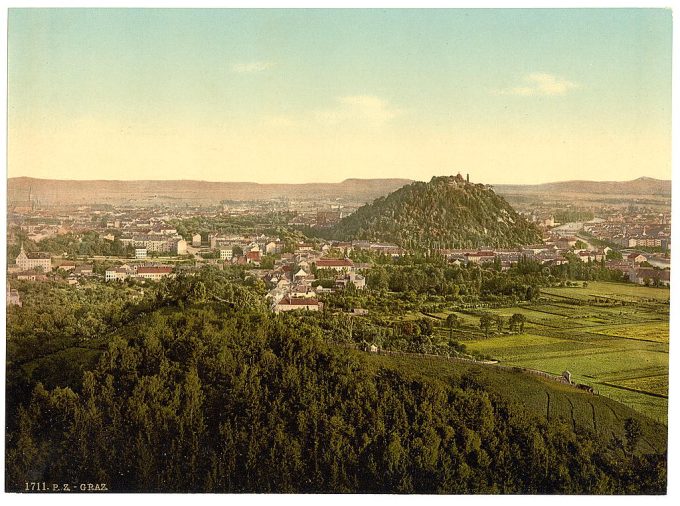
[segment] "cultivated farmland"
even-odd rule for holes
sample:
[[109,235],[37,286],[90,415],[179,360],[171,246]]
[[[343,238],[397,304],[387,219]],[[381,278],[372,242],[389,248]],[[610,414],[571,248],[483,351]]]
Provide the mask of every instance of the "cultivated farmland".
[[507,320],[514,314],[523,314],[526,319],[523,333],[505,333],[484,338],[481,334],[461,333],[460,338],[470,351],[496,358],[501,364],[531,368],[558,375],[566,370],[570,371],[573,381],[590,385],[601,394],[623,403],[657,420],[667,422],[669,326],[669,290],[614,283],[592,282],[587,287],[569,288],[553,288],[542,290],[540,299],[536,304],[492,309],[486,311]]

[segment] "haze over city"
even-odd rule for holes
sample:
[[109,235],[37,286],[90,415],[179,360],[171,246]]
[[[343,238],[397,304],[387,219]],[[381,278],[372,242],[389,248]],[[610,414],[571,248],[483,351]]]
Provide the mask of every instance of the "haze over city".
[[602,10],[227,10],[43,9],[9,11],[8,70],[8,175],[60,179],[185,179],[290,183],[342,181],[347,178],[405,178],[427,181],[434,174],[469,172],[479,181],[523,184],[575,179],[628,180],[642,176],[671,179],[671,10],[630,9]]

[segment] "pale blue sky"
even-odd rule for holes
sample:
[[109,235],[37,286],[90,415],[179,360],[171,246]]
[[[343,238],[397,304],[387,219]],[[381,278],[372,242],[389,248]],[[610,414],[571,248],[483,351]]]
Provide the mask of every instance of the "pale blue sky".
[[495,183],[521,183],[583,178],[603,180],[648,176],[670,179],[671,59],[672,11],[633,9],[567,10],[284,10],[12,9],[9,14],[9,175],[85,179],[192,179],[273,182],[338,181],[348,177],[406,177],[424,180],[441,173],[471,172],[473,179]]

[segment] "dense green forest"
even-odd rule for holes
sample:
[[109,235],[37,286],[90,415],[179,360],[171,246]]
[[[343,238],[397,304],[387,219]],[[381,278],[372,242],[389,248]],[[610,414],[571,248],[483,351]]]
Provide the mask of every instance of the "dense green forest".
[[505,247],[540,242],[541,237],[537,229],[516,212],[505,200],[485,185],[467,183],[460,175],[455,177],[435,177],[428,183],[418,182],[405,186],[390,194],[360,208],[325,233],[331,237],[342,240],[360,239],[389,242],[411,248],[444,248]]
[[[426,377],[411,369],[372,361],[368,355],[331,343],[324,323],[295,314],[270,314],[260,292],[238,273],[206,269],[196,276],[166,281],[144,292],[122,288],[118,304],[110,295],[75,301],[73,309],[79,317],[102,320],[101,339],[83,334],[73,322],[61,326],[51,306],[60,302],[57,296],[23,308],[11,308],[8,317],[8,352],[6,489],[23,491],[26,481],[107,483],[112,491],[492,493],[665,493],[666,481],[666,454],[641,449],[644,423],[633,415],[625,422],[624,436],[576,429],[559,420],[548,420],[507,401],[489,386],[464,372],[445,378]],[[86,360],[74,354],[70,375],[59,375],[50,369],[61,367],[59,360],[42,362],[42,371],[25,367],[38,345],[27,330],[43,311],[52,315],[40,340],[73,339],[97,353]]]

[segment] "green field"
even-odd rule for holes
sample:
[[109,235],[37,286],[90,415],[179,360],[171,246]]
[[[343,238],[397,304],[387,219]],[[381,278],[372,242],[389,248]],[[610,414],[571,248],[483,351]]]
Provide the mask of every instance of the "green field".
[[523,334],[499,335],[485,338],[479,333],[474,340],[464,340],[468,350],[496,358],[503,364],[540,370],[558,375],[567,369],[572,375],[573,381],[590,385],[603,395],[623,403],[657,420],[667,423],[668,391],[669,311],[669,290],[614,283],[593,282],[584,288],[553,288],[542,290],[541,300],[533,305],[494,309],[489,311],[506,319],[515,313],[522,313],[527,319]]
[[621,300],[626,300],[634,302],[644,299],[653,299],[662,302],[668,301],[670,294],[670,290],[666,288],[658,288],[646,287],[633,284],[629,284],[602,282],[589,282],[586,288],[579,287],[569,288],[545,288],[540,291],[545,294],[565,296],[582,299],[590,299],[593,295],[597,296],[610,297]]
[[593,331],[597,333],[617,337],[632,339],[637,339],[668,344],[669,340],[669,323],[648,322],[634,325],[602,326]]

